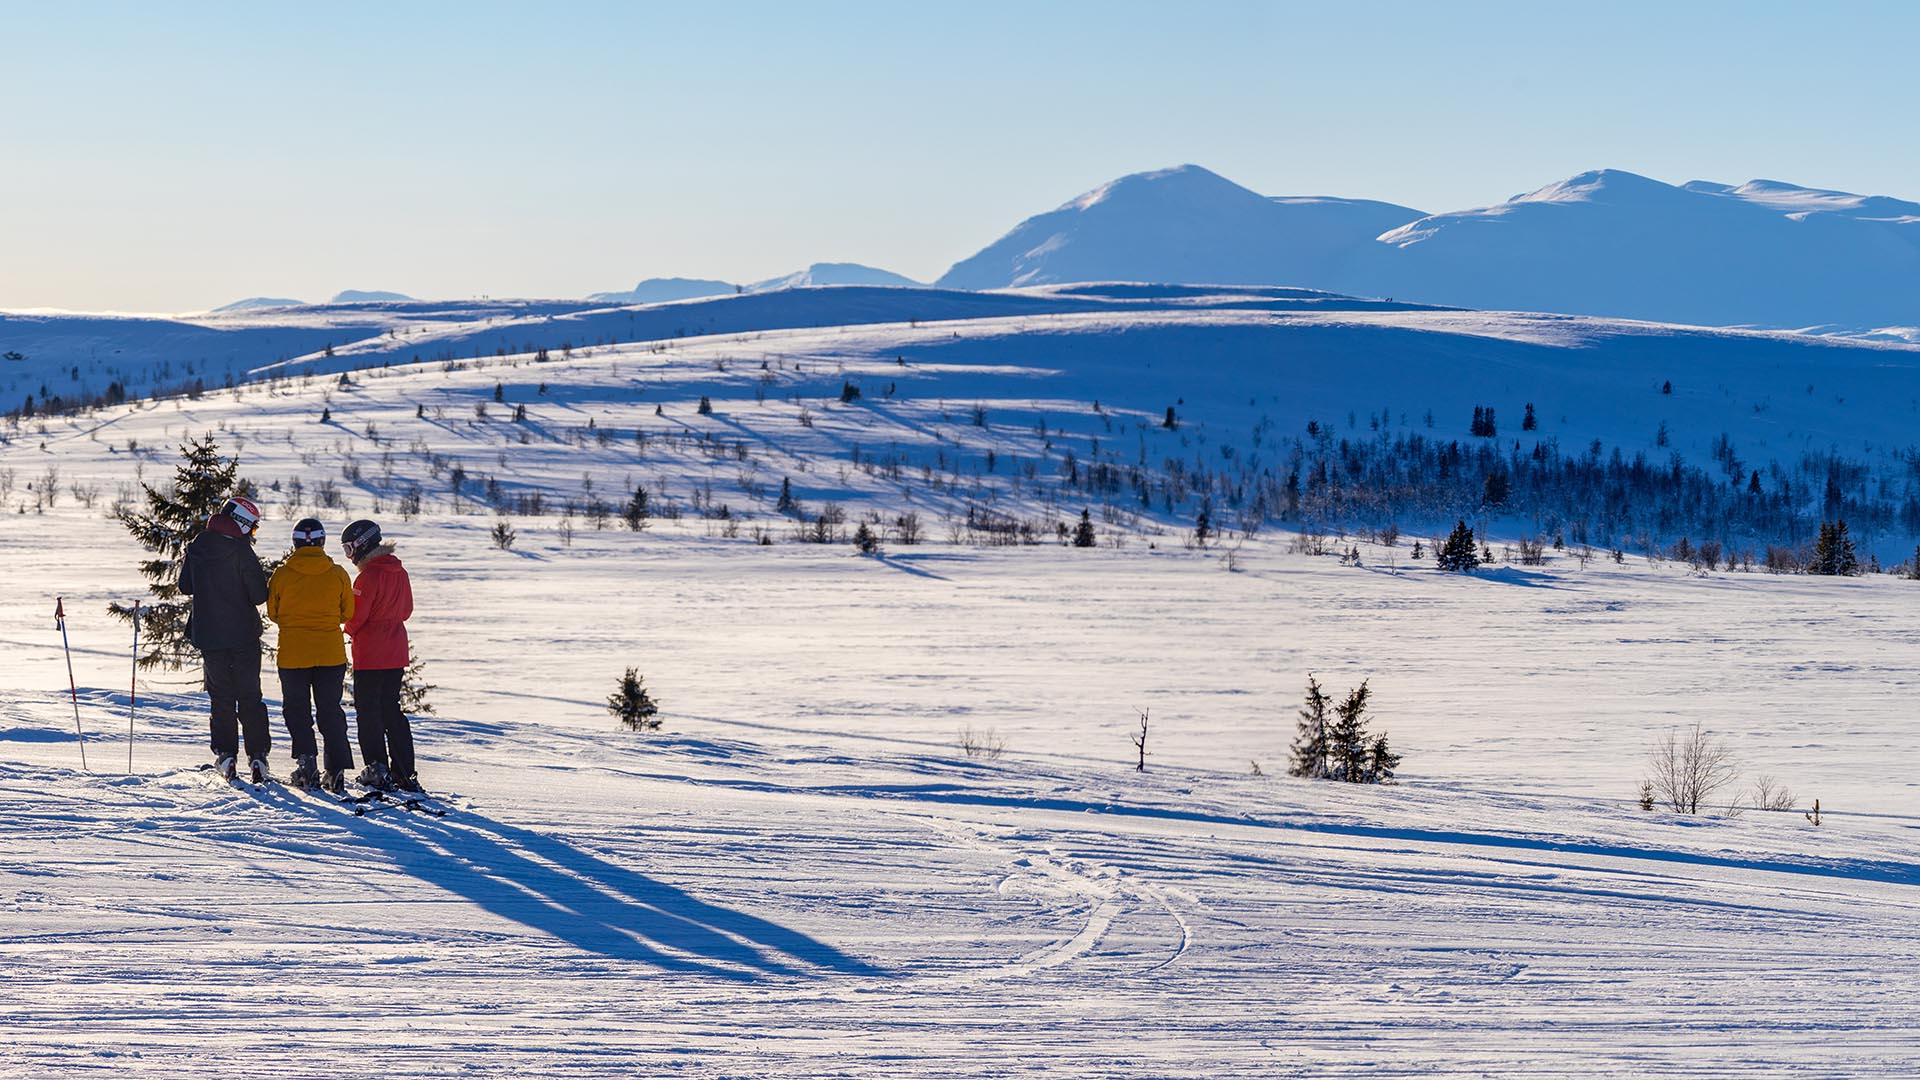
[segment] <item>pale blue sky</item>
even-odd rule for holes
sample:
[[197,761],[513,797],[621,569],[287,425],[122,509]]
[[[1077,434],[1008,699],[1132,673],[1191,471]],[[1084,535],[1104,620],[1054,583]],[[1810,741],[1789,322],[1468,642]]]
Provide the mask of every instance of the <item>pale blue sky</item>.
[[392,289],[428,297],[584,294],[670,274],[751,281],[817,261],[860,261],[928,280],[1023,219],[1126,172],[1194,161],[1267,194],[1338,194],[1386,199],[1433,211],[1485,204],[1591,167],[1625,168],[1669,181],[1771,179],[1920,198],[1920,144],[1912,111],[1920,85],[1906,56],[1920,35],[1920,5],[1711,3],[1322,3],[757,3],[648,5],[635,3],[0,4],[0,306],[187,311],[258,293],[318,300],[342,288]]

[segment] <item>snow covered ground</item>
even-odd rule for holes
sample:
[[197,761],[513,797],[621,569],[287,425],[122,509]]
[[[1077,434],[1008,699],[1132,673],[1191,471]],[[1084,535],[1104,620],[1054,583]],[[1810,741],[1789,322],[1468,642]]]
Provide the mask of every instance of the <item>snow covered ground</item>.
[[[345,1076],[1911,1076],[1920,1070],[1920,874],[1909,769],[1920,638],[1914,582],[1695,572],[1633,556],[1446,576],[1397,547],[1360,543],[1363,566],[1305,554],[1275,529],[1193,550],[1168,515],[1097,512],[1100,548],[949,544],[947,517],[971,499],[1050,519],[1078,513],[1045,478],[1097,438],[1131,457],[1249,449],[1262,420],[1344,424],[1356,387],[1409,426],[1425,407],[1463,412],[1499,380],[1561,379],[1540,410],[1562,439],[1645,439],[1668,402],[1675,445],[1694,449],[1722,430],[1775,453],[1838,442],[1892,469],[1910,431],[1912,350],[1558,318],[1425,312],[1018,313],[939,324],[777,329],[458,364],[427,363],[263,385],[22,427],[0,449],[0,900],[0,1075],[264,1073]],[[456,809],[443,819],[386,809],[363,818],[283,787],[256,794],[207,781],[204,721],[189,673],[143,675],[128,772],[128,633],[104,605],[142,595],[137,549],[105,512],[171,470],[173,441],[213,429],[264,490],[263,552],[281,551],[293,517],[381,516],[415,578],[417,639],[439,714],[418,719],[423,779]],[[1796,812],[1684,818],[1634,804],[1649,741],[1697,721],[1730,741],[1748,778],[1770,773],[1826,812],[1818,828]],[[1310,670],[1337,692],[1370,678],[1379,726],[1406,757],[1399,786],[1362,789],[1284,777],[1293,713]],[[808,507],[923,516],[928,541],[862,558],[846,544],[799,544],[772,504],[784,476]],[[638,667],[665,708],[663,733],[620,732],[602,704],[626,666]],[[688,511],[640,532],[590,526],[584,500],[623,501],[636,482]],[[66,597],[90,772],[82,772],[52,604]],[[491,544],[484,480],[549,506],[512,514],[513,548]],[[966,757],[964,728],[1005,740],[999,759]],[[1138,708],[1151,714],[1147,771],[1132,768]],[[1175,401],[1187,423],[1176,433],[1152,422]],[[1475,357],[1469,386],[1435,364]],[[57,499],[34,510],[51,465]],[[898,475],[860,464],[898,453]],[[1673,397],[1652,388],[1684,362]]]
[[[178,1075],[236,1067],[315,1075],[1437,1075],[1912,1075],[1920,964],[1912,784],[1900,769],[1920,662],[1911,583],[1689,575],[1639,564],[1446,577],[1424,569],[1349,568],[1256,538],[1230,573],[1217,554],[1162,549],[897,549],[880,561],[830,547],[708,539],[688,523],[491,548],[474,518],[395,527],[420,597],[415,627],[441,714],[419,720],[425,780],[458,808],[444,819],[388,811],[364,818],[280,787],[257,796],[208,782],[199,702],[180,676],[143,677],[133,775],[126,775],[127,642],[101,606],[138,590],[130,542],[74,507],[0,523],[7,653],[0,697],[1,1063],[15,1075]],[[1732,738],[1749,773],[1771,772],[1829,810],[1819,829],[1795,813],[1685,819],[1632,806],[1647,741],[1695,718]],[[1407,757],[1401,786],[1361,790],[1279,776],[1305,671],[1339,689],[1372,678],[1379,720]],[[657,736],[616,731],[600,700],[629,663],[645,672],[669,719]],[[81,773],[50,599],[67,594],[92,774]],[[967,759],[955,734],[994,728],[1008,745],[1000,760]],[[1134,707],[1152,710],[1148,771],[1132,770]]]

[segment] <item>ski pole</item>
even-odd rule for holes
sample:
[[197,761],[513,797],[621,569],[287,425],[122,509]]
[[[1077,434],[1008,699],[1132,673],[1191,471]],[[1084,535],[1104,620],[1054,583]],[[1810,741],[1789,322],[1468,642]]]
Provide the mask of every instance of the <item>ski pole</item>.
[[135,731],[134,720],[137,703],[137,690],[138,654],[141,601],[135,600],[133,608],[133,655],[132,674],[130,681],[128,754],[128,775],[133,773],[133,744]]
[[73,705],[76,733],[79,740],[83,771],[90,771],[86,761],[84,735],[79,716],[77,700],[77,686],[75,682],[72,667],[70,646],[64,620],[64,611],[63,598],[56,597],[56,620],[62,635],[63,644],[70,680],[70,693]]

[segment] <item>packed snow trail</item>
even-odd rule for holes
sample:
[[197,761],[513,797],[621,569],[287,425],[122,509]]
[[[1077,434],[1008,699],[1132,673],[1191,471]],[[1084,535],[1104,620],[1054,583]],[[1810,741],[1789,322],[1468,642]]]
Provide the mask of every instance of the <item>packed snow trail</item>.
[[[1901,1075],[1920,1065],[1911,1037],[1920,987],[1920,870],[1905,849],[1912,823],[1811,828],[1779,814],[1686,829],[1630,811],[1440,790],[1377,791],[1164,771],[1115,789],[1111,775],[1060,767],[877,757],[863,764],[736,743],[670,738],[620,751],[565,738],[546,768],[506,769],[510,742],[458,762],[460,813],[357,818],[333,801],[272,785],[255,793],[212,783],[187,764],[154,777],[109,778],[16,765],[0,768],[0,873],[6,904],[0,1046],[19,1075],[69,1074],[92,1066],[157,1077],[234,1067],[343,1075],[411,1074],[615,1076],[687,1068],[723,1075],[997,1075],[1043,1068],[1061,1074],[1680,1075],[1716,1059],[1722,1075]],[[161,754],[191,759],[191,737],[170,736]],[[1847,836],[1845,859],[1805,850]],[[1421,824],[1457,817],[1455,832]]]

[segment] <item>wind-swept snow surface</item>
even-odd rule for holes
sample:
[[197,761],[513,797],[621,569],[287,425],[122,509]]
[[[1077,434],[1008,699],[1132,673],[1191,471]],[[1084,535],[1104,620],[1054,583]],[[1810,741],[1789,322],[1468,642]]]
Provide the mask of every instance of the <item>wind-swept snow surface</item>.
[[[527,529],[514,552],[488,548],[483,516],[391,525],[417,584],[416,634],[442,714],[417,720],[426,779],[454,809],[443,819],[387,809],[359,819],[323,799],[275,787],[256,794],[206,780],[203,718],[186,678],[144,679],[133,776],[125,771],[125,647],[99,606],[136,588],[131,545],[77,509],[0,532],[9,645],[0,709],[1,1063],[13,1074],[177,1076],[233,1070],[319,1075],[1178,1076],[1913,1075],[1920,950],[1908,782],[1880,767],[1908,744],[1902,705],[1920,675],[1911,592],[1902,583],[1693,577],[1638,565],[1468,577],[1347,567],[1255,541],[1236,574],[1198,551],[898,548],[879,560],[811,547],[726,542],[665,522],[643,535]],[[1794,813],[1692,819],[1631,805],[1646,740],[1695,717],[1735,739],[1749,769],[1775,772],[1830,810],[1818,829]],[[1339,688],[1372,677],[1380,719],[1407,757],[1402,786],[1362,789],[1279,777],[1305,671]],[[667,708],[667,731],[651,737],[615,731],[599,700],[626,664],[640,665]],[[59,647],[45,610],[62,588],[71,614],[93,775],[79,773]],[[966,759],[953,736],[962,725],[998,729],[1009,745],[1000,759]],[[1131,770],[1134,706],[1153,715],[1148,771]]]

